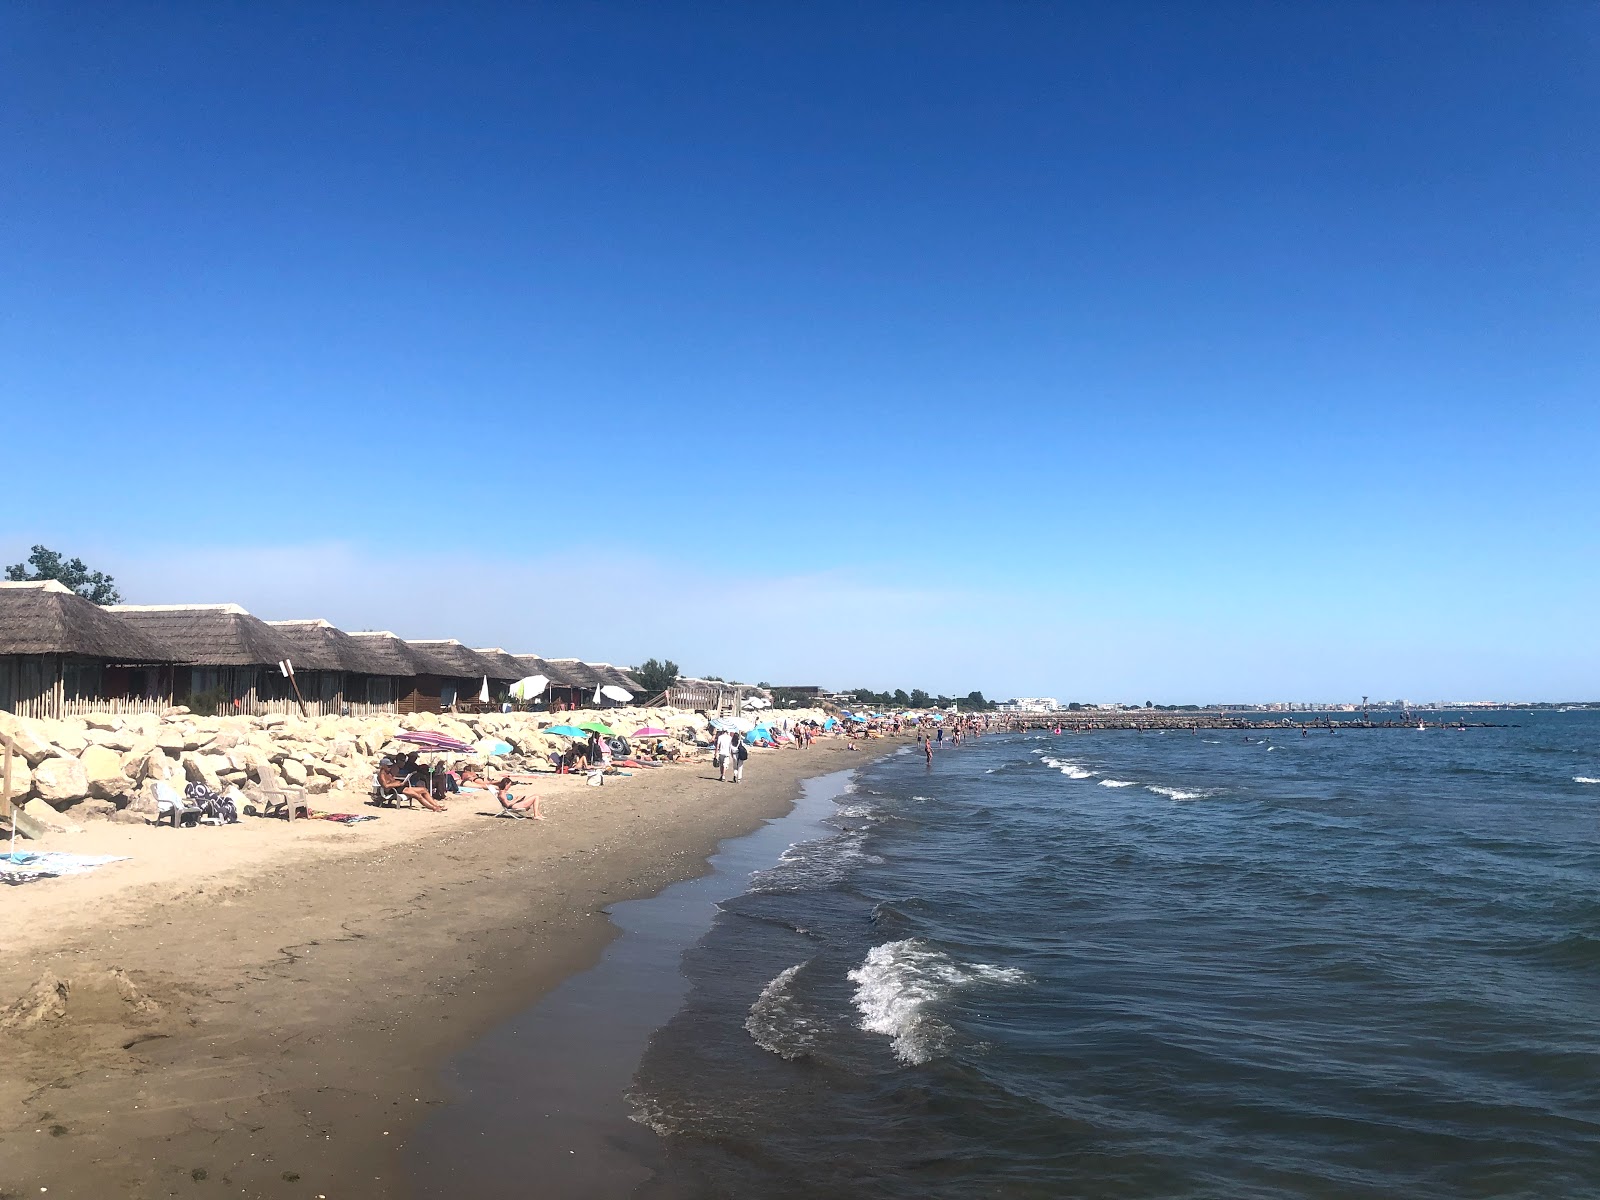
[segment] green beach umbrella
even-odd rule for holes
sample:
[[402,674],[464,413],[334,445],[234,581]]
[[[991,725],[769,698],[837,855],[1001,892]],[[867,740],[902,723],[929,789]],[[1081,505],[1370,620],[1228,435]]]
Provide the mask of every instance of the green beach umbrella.
[[590,721],[579,726],[580,729],[592,732],[597,732],[604,736],[610,737],[617,736],[617,732],[602,722],[598,721]]

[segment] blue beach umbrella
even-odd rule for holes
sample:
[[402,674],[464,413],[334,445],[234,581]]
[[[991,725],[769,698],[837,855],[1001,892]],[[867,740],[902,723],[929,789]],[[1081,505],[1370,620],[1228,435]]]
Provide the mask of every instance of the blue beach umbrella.
[[576,738],[585,738],[588,734],[583,730],[567,725],[558,725],[543,729],[538,732]]

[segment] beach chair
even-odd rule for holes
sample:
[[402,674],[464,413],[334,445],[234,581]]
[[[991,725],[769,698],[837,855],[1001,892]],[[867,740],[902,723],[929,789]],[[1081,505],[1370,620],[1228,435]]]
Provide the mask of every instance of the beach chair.
[[403,806],[415,808],[415,798],[405,792],[404,787],[387,788],[380,781],[380,772],[374,772],[371,793],[374,806],[386,806],[396,808]]
[[272,817],[283,815],[291,822],[296,819],[301,809],[307,809],[306,791],[304,787],[283,783],[271,761],[262,760],[257,768],[261,783],[247,793],[258,808],[258,815]]
[[192,803],[165,782],[157,781],[154,787],[158,809],[156,821],[158,825],[168,817],[173,828],[198,826],[203,813],[201,806]]

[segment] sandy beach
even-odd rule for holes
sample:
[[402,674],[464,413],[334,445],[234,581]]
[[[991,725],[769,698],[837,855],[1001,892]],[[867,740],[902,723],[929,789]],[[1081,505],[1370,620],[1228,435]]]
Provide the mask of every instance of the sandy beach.
[[857,765],[871,757],[827,740],[808,750],[756,751],[743,784],[722,785],[704,762],[662,769],[588,788],[580,776],[541,779],[547,821],[497,820],[489,795],[463,794],[442,814],[382,810],[381,819],[346,828],[323,820],[178,830],[101,823],[70,839],[73,852],[129,856],[92,873],[5,890],[7,940],[0,961],[0,1196],[67,1196],[402,1196],[407,1190],[400,1157],[408,1133],[428,1108],[448,1102],[439,1085],[439,1066],[481,1032],[594,961],[614,931],[603,909],[700,872],[717,843],[786,810],[806,777]]

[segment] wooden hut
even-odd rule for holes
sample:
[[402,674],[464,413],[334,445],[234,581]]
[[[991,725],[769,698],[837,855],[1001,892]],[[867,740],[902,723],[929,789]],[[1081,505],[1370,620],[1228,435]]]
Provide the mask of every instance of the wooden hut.
[[410,649],[429,661],[439,680],[440,705],[446,708],[477,703],[485,679],[489,680],[491,696],[504,693],[504,685],[521,676],[507,674],[508,668],[499,662],[481,656],[454,639],[439,640],[413,640],[406,642]]
[[418,687],[425,670],[405,641],[390,631],[361,631],[347,634],[360,654],[358,673],[346,683],[350,694],[364,697],[371,710],[410,713],[421,711],[439,711],[439,697],[436,688],[430,698]]
[[[310,714],[366,716],[374,713],[395,711],[394,690],[386,676],[378,676],[385,686],[373,689],[367,646],[323,619],[267,622],[296,650],[290,657],[300,693]],[[372,699],[376,689],[379,699]]]
[[600,682],[599,676],[586,664],[576,659],[549,659],[545,662],[550,669],[546,673],[552,681],[549,688],[552,709],[561,708],[588,708],[594,706],[593,695]]
[[173,657],[157,640],[55,581],[0,583],[0,709],[20,716],[54,718],[90,712],[158,711],[167,705],[165,664]]
[[288,685],[278,671],[278,661],[293,657],[293,646],[268,625],[236,604],[200,605],[113,605],[106,609],[168,649],[175,664],[171,679],[172,702],[197,710],[250,715],[287,709],[293,702],[284,700]]

